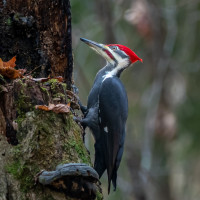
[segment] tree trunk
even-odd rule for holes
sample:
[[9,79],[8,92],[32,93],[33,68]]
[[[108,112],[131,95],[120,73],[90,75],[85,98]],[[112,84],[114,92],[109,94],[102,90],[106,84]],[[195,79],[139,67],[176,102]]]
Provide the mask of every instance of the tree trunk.
[[71,17],[70,4],[69,0],[57,0],[53,1],[49,0],[38,0],[34,1],[30,0],[17,0],[19,1],[11,0],[0,0],[0,55],[3,60],[7,60],[16,55],[17,57],[17,66],[24,67],[29,71],[36,69],[33,74],[42,76],[51,74],[53,76],[63,76],[70,89],[72,78],[72,68],[73,62],[71,40]]
[[[74,109],[78,107],[76,96],[70,91],[72,82],[73,63],[71,41],[71,20],[70,5],[68,0],[57,0],[53,1],[49,0],[26,1],[0,0],[0,58],[5,61],[16,55],[17,60],[16,63],[18,68],[26,68],[29,73],[30,71],[32,76],[64,76],[64,83],[60,82],[56,79],[50,79],[46,82],[35,80],[27,76],[14,80],[10,80],[0,75],[0,200],[36,200],[93,199],[102,199],[101,191],[99,185],[98,179],[93,178],[91,173],[93,170],[89,165],[86,172],[77,171],[76,175],[68,176],[58,180],[54,180],[50,185],[42,184],[45,180],[38,181],[42,170],[51,171],[46,173],[53,174],[57,173],[56,168],[59,164],[74,163],[84,163],[91,165],[89,154],[83,143],[82,136],[82,129],[73,119]],[[71,109],[66,113],[55,113],[51,111],[43,111],[35,108],[36,105],[48,105],[49,103],[54,104],[65,104],[70,103]]]

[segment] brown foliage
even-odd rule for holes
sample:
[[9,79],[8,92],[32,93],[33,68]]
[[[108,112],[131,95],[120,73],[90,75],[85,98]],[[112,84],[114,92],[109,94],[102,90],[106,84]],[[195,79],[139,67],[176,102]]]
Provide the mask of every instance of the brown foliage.
[[17,65],[15,64],[16,60],[16,56],[15,55],[12,59],[7,62],[3,62],[1,58],[0,59],[0,74],[10,79],[14,79],[23,77],[23,73],[24,74],[26,70],[25,69],[21,69],[17,70],[13,68]]
[[52,111],[56,113],[69,113],[70,111],[70,103],[66,104],[68,105],[64,104],[56,104],[58,105],[52,104],[50,103],[48,106],[44,105],[36,105],[35,108],[40,110],[47,111]]

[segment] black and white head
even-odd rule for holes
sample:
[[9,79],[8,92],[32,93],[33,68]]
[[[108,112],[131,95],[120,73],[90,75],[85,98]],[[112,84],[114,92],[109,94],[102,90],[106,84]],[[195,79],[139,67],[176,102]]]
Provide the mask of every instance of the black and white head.
[[113,68],[111,72],[112,74],[110,75],[117,75],[119,74],[125,69],[133,63],[134,63],[137,61],[141,61],[142,63],[142,59],[137,56],[131,49],[123,45],[117,44],[108,44],[108,45],[97,43],[93,41],[84,38],[80,38],[80,39],[99,54],[109,63],[113,66]]

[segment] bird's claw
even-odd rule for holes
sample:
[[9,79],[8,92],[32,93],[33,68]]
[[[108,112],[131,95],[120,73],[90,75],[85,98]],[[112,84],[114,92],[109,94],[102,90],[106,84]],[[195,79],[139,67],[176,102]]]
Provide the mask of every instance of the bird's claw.
[[76,122],[81,122],[81,119],[75,116],[73,116],[73,120]]

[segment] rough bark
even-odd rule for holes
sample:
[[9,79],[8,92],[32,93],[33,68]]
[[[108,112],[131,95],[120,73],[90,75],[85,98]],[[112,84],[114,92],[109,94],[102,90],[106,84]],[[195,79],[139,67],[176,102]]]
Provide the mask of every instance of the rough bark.
[[34,1],[30,0],[17,0],[19,1],[11,0],[0,0],[0,55],[3,60],[7,60],[16,55],[17,57],[17,66],[25,67],[29,71],[35,69],[34,74],[42,76],[50,74],[53,76],[63,76],[68,84],[68,88],[70,88],[72,77],[72,69],[73,61],[71,45],[71,21],[70,4],[69,0],[57,0],[53,1],[49,0],[38,0]]
[[[35,81],[27,76],[21,79],[9,80],[0,75],[0,200],[39,200],[90,199],[102,199],[98,180],[91,178],[88,170],[88,179],[81,175],[77,176],[72,176],[68,179],[63,179],[58,183],[65,187],[61,189],[57,189],[44,185],[40,184],[37,180],[41,170],[54,171],[58,165],[69,163],[86,163],[91,170],[91,164],[89,154],[83,143],[82,136],[82,129],[73,119],[74,109],[77,108],[77,103],[72,91],[66,89],[71,89],[73,64],[71,40],[71,17],[69,0],[39,0],[33,1],[29,0],[25,1],[21,0],[0,0],[0,58],[5,61],[16,55],[17,59],[16,63],[18,68],[26,68],[29,73],[33,76],[39,76],[43,77],[48,75],[64,77],[64,83],[59,82],[55,79],[51,79],[44,83]],[[48,112],[35,109],[35,105],[47,105],[50,103],[56,104],[61,103],[65,104],[70,103],[72,108],[70,112],[66,114],[57,114],[51,111]],[[62,180],[66,181],[62,185]]]
[[[14,200],[29,199],[27,200],[60,199],[95,199],[96,195],[100,195],[99,191],[98,181],[95,182],[95,194],[90,192],[90,188],[81,193],[83,187],[78,188],[80,196],[75,196],[74,192],[70,192],[69,188],[58,191],[42,185],[37,182],[37,175],[41,170],[54,171],[57,165],[67,163],[82,163],[91,164],[89,155],[84,145],[81,133],[82,131],[80,126],[74,122],[72,112],[65,114],[57,114],[51,111],[43,111],[35,109],[35,105],[39,104],[58,103],[67,103],[71,102],[72,107],[76,105],[72,92],[66,90],[66,84],[58,82],[55,78],[45,83],[39,83],[27,78],[22,79],[17,79],[9,83],[0,84],[0,116],[1,120],[0,127],[0,185],[0,200],[5,200],[9,199]],[[72,186],[71,191],[75,190],[77,181],[77,177],[72,177],[70,180]],[[94,183],[93,179],[86,180],[88,186]],[[81,176],[78,180],[82,183],[85,178]]]

